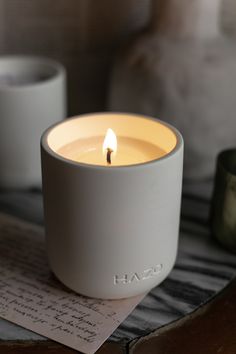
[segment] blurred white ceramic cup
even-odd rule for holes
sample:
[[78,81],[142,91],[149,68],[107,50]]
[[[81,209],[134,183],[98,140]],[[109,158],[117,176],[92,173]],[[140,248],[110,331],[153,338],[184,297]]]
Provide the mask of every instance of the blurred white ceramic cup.
[[26,56],[4,56],[0,58],[0,187],[11,188],[24,188],[28,187],[41,186],[40,143],[40,138],[43,131],[49,126],[65,118],[66,116],[66,75],[64,67],[59,63],[53,60],[46,58]]

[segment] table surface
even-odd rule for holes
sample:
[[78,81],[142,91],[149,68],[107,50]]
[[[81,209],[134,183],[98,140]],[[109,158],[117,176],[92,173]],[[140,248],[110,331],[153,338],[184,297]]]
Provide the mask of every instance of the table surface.
[[[182,211],[180,242],[180,251],[176,266],[168,279],[159,287],[153,290],[138,307],[115,332],[108,342],[103,345],[99,353],[113,352],[152,353],[182,353],[189,353],[190,347],[192,353],[236,353],[236,302],[234,298],[236,294],[236,281],[232,281],[236,273],[236,257],[221,248],[209,235],[208,219],[210,188],[209,184],[198,186],[185,187]],[[4,348],[5,352],[15,353],[22,349],[24,353],[33,351],[48,353],[68,353],[72,350],[26,330],[2,320],[0,324],[0,350]],[[40,192],[36,190],[30,191],[1,191],[0,196],[0,210],[33,222],[43,224],[42,197]],[[232,283],[223,292],[221,291],[228,283]],[[209,348],[206,352],[206,344]]]

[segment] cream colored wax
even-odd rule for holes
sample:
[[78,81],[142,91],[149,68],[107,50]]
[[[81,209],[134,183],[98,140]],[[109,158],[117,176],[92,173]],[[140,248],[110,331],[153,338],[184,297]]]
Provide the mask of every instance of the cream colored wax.
[[[111,153],[111,166],[120,166],[138,164],[143,163],[163,157],[166,153],[164,150],[157,146],[146,141],[141,140],[127,137],[121,137],[117,136],[117,149],[116,153]],[[106,153],[103,152],[103,146],[104,136],[100,136],[98,137],[92,137],[85,139],[79,139],[64,146],[59,149],[57,153],[63,157],[74,161],[88,164],[104,166],[108,166],[106,158]]]

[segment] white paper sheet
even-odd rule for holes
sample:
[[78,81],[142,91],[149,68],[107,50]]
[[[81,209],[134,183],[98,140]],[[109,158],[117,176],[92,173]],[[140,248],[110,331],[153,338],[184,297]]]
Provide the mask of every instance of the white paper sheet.
[[90,354],[94,353],[145,296],[140,296],[127,299],[113,301],[87,298],[76,294],[63,286],[51,273],[48,265],[44,247],[43,229],[4,214],[0,214],[0,317],[82,352]]

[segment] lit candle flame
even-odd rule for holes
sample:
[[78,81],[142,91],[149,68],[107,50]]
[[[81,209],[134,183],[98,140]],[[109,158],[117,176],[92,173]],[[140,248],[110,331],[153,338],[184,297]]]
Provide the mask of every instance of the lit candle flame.
[[113,130],[109,128],[107,131],[104,141],[103,146],[103,153],[106,154],[107,158],[107,163],[110,164],[111,164],[111,154],[114,155],[116,154],[117,148],[117,139],[116,135]]
[[117,139],[116,135],[113,130],[109,128],[107,131],[104,141],[103,146],[103,153],[106,154],[108,149],[113,150],[111,151],[115,154],[117,150]]

